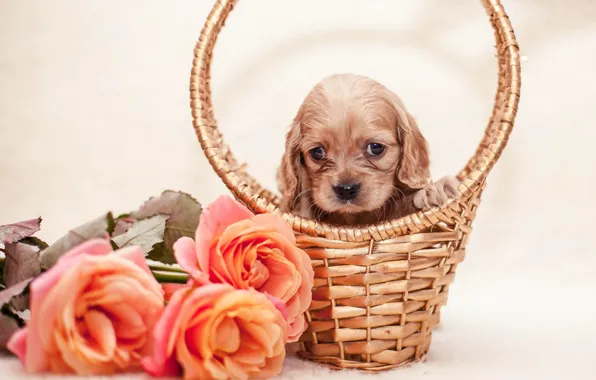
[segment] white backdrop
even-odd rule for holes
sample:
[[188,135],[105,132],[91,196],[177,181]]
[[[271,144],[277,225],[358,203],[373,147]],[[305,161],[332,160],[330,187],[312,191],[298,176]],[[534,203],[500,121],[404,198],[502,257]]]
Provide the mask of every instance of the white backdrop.
[[[492,175],[476,222],[465,263],[461,265],[426,363],[382,375],[412,379],[596,378],[593,362],[596,333],[595,279],[596,251],[592,243],[596,177],[596,106],[596,2],[589,0],[505,0],[524,55],[521,111],[508,149]],[[0,13],[0,224],[41,216],[45,217],[39,237],[51,242],[67,230],[108,210],[125,212],[167,188],[188,191],[205,204],[227,191],[203,157],[191,126],[187,84],[194,45],[212,0],[149,1],[133,0],[108,1],[56,0],[50,2],[1,0]],[[431,144],[434,176],[457,172],[473,152],[490,114],[496,78],[492,31],[479,1],[445,0],[303,0],[299,1],[241,0],[220,36],[213,63],[213,91],[216,116],[233,149],[261,181],[274,187],[274,173],[282,153],[284,133],[308,89],[324,76],[341,72],[356,72],[376,78],[402,97]],[[306,371],[341,380],[361,374],[330,373],[310,364],[289,360],[282,378],[304,378]],[[0,362],[12,378],[20,366],[8,357]]]

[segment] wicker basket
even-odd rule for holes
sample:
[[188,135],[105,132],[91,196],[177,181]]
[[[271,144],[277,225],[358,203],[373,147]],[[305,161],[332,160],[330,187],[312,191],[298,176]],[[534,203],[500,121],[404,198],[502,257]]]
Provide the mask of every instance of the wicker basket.
[[307,313],[309,328],[302,338],[300,356],[326,364],[333,368],[357,368],[375,371],[391,368],[423,358],[430,345],[432,328],[439,323],[440,309],[446,303],[449,286],[452,282],[458,265],[465,257],[465,248],[487,176],[504,149],[513,126],[520,95],[520,66],[517,42],[510,22],[499,0],[482,0],[495,32],[498,59],[498,88],[491,118],[475,154],[459,174],[461,198],[443,207],[368,226],[348,227],[329,225],[279,211],[277,196],[259,185],[237,161],[223,140],[214,118],[210,87],[210,68],[213,50],[218,34],[237,0],[217,0],[205,24],[195,50],[190,84],[191,104],[194,128],[205,154],[213,168],[236,197],[256,213],[277,213],[294,228],[299,245],[310,255],[315,274],[312,305]]

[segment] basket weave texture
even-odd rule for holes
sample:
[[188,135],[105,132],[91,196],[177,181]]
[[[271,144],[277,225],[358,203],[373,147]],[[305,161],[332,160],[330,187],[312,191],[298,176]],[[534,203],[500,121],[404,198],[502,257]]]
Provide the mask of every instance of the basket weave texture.
[[482,140],[473,156],[459,173],[461,197],[441,207],[372,225],[352,227],[330,225],[281,211],[277,195],[263,188],[236,159],[224,140],[215,120],[211,99],[210,70],[213,49],[220,31],[237,0],[217,0],[205,23],[195,48],[190,85],[191,106],[194,128],[205,154],[213,168],[236,198],[256,213],[274,213],[280,215],[295,231],[299,246],[310,256],[315,274],[312,305],[306,315],[309,327],[302,337],[300,355],[308,359],[326,364],[333,368],[356,368],[375,371],[391,368],[423,358],[430,345],[433,327],[439,323],[441,307],[446,304],[449,286],[453,282],[457,266],[465,257],[468,238],[487,176],[505,148],[516,117],[521,85],[519,51],[515,35],[508,17],[499,0],[482,0],[495,34],[498,69],[498,83],[493,110]]

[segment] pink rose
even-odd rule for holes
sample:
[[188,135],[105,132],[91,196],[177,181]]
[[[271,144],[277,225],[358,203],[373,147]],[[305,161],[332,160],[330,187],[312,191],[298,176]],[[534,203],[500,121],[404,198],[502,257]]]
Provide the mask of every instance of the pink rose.
[[304,313],[311,304],[314,274],[309,257],[304,251],[296,247],[296,241],[292,229],[278,217],[271,214],[254,215],[245,207],[230,197],[222,196],[203,211],[194,241],[190,238],[184,237],[178,240],[173,246],[178,264],[193,277],[202,280],[206,275],[213,283],[228,283],[239,289],[253,288],[283,301],[288,308],[289,342],[296,342],[307,327]]
[[142,360],[146,371],[153,376],[179,376],[182,371],[185,379],[246,379],[256,377],[270,377],[280,373],[285,355],[285,345],[287,337],[287,324],[279,308],[285,308],[282,303],[254,290],[238,290],[227,284],[208,284],[200,287],[186,286],[179,289],[172,297],[154,330],[154,343],[153,355]]
[[150,334],[164,307],[163,293],[160,285],[153,277],[145,261],[144,255],[140,248],[132,247],[113,251],[109,241],[98,239],[84,243],[67,253],[50,269],[34,280],[30,286],[30,300],[31,316],[27,326],[14,334],[8,344],[8,349],[17,355],[28,372],[76,373],[82,375],[107,374],[140,366],[140,360],[150,348]]

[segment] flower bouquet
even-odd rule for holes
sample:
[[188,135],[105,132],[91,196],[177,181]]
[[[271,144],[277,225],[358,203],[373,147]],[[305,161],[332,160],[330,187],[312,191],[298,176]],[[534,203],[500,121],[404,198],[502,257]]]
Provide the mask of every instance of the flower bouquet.
[[168,191],[150,199],[136,211],[115,217],[110,212],[72,230],[50,245],[33,236],[40,228],[41,218],[0,226],[0,248],[3,252],[0,327],[0,345],[19,357],[25,371],[89,375],[144,371],[153,376],[182,376],[188,379],[234,379],[265,378],[279,374],[286,354],[286,344],[297,341],[307,326],[304,314],[310,304],[314,276],[309,257],[297,247],[293,231],[274,214],[255,215],[232,198],[223,196],[203,210],[197,201],[186,193]]

